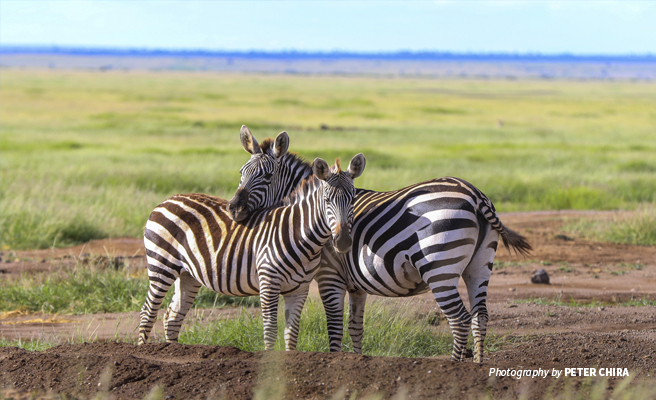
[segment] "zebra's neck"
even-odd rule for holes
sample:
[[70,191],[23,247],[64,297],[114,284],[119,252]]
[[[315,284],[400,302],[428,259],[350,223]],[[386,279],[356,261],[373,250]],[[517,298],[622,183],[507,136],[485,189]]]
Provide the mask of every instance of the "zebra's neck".
[[[325,208],[324,195],[322,181],[313,175],[306,179],[288,196],[283,201],[283,207],[291,208],[294,219],[298,218],[298,223],[286,228],[291,231],[297,227],[301,228],[303,232],[294,232],[300,236],[305,236],[312,233],[321,239],[320,244],[322,247],[330,237],[331,233],[330,227],[327,221]],[[302,219],[299,219],[302,214]]]

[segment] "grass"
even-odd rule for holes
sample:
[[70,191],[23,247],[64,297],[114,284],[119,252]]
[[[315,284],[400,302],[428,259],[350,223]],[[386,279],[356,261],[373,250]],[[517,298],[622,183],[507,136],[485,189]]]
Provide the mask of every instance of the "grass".
[[[443,332],[432,327],[429,322],[430,315],[417,318],[410,302],[395,302],[381,301],[368,305],[365,318],[363,341],[363,354],[374,356],[397,357],[429,357],[451,354],[453,339],[450,331]],[[238,317],[210,322],[192,323],[180,336],[181,343],[226,346],[232,346],[248,351],[260,351],[264,349],[262,316],[243,311]],[[329,348],[325,314],[320,301],[309,299],[303,311],[297,347],[298,351],[328,352]],[[509,335],[499,335],[489,332],[486,339],[486,352],[498,351],[506,346],[524,342],[526,338]],[[284,323],[280,317],[278,339],[276,343],[276,350],[284,350]],[[343,339],[343,350],[353,352],[350,336],[346,333]],[[347,326],[348,309],[345,314],[344,326]]]
[[656,118],[656,82],[586,82],[478,80],[229,74],[195,72],[49,71],[4,69],[0,86],[0,117],[2,121],[0,180],[0,246],[6,249],[45,248],[53,246],[67,246],[97,238],[141,235],[147,216],[158,203],[177,192],[203,192],[226,198],[233,194],[239,181],[238,169],[248,158],[238,142],[239,127],[246,123],[260,140],[286,129],[291,137],[291,149],[310,159],[315,157],[348,159],[360,151],[366,155],[369,168],[356,185],[377,190],[391,190],[426,179],[450,175],[469,180],[489,196],[500,211],[559,209],[633,209],[656,201],[653,128]]
[[[141,310],[148,290],[148,281],[145,270],[136,273],[128,269],[118,269],[80,265],[67,270],[61,269],[46,276],[24,277],[17,281],[0,283],[1,294],[0,299],[0,313],[18,309],[34,312],[69,314],[112,313]],[[232,297],[219,294],[202,287],[193,305],[200,308],[231,306],[259,306],[259,299],[255,297]],[[174,290],[170,290],[163,304],[168,304]]]
[[620,215],[609,220],[599,219],[591,220],[593,219],[580,220],[563,227],[563,229],[574,233],[584,237],[600,241],[623,244],[643,245],[647,245],[651,246],[656,245],[656,205],[641,206],[636,212],[628,216]]
[[[363,353],[372,356],[401,357],[429,357],[451,354],[453,338],[449,330],[444,331],[430,326],[429,316],[417,317],[409,302],[395,302],[381,301],[368,305],[365,321],[365,333],[363,339]],[[254,352],[264,350],[263,325],[260,313],[253,313],[242,307],[242,312],[237,317],[207,321],[204,314],[212,311],[207,310],[197,315],[195,319],[187,318],[179,338],[180,343],[222,346],[233,346],[245,351]],[[303,311],[297,349],[301,351],[329,352],[325,313],[319,300],[309,299]],[[30,350],[44,350],[65,343],[95,342],[94,336],[89,337],[82,331],[69,337],[60,339],[56,337],[8,340],[0,340],[0,347],[15,346]],[[507,346],[511,346],[528,341],[526,337],[507,335],[498,335],[489,331],[486,340],[486,352],[498,351]],[[279,336],[276,345],[276,350],[284,350],[284,320],[282,312],[279,318]],[[344,338],[344,351],[352,351],[352,341],[347,333]],[[117,340],[127,340],[116,337]],[[345,327],[347,322],[345,313]]]
[[603,306],[628,307],[656,306],[656,300],[650,299],[646,297],[640,298],[632,298],[627,301],[614,301],[616,302],[595,300],[585,301],[581,301],[571,298],[568,300],[564,300],[559,298],[555,299],[539,298],[517,299],[513,303],[526,304],[547,305],[573,307],[584,307],[591,308]]

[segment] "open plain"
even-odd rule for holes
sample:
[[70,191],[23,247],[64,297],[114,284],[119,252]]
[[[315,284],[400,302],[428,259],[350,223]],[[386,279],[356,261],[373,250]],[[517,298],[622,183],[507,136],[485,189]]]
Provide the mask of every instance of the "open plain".
[[[20,70],[4,70],[0,90],[2,171],[1,187],[0,340],[0,398],[44,397],[109,398],[495,398],[617,398],[650,399],[656,397],[656,162],[656,85],[652,82],[395,78],[350,76],[272,75],[183,72]],[[138,312],[146,293],[142,231],[149,213],[161,200],[180,192],[202,192],[229,198],[239,182],[238,168],[247,158],[238,141],[239,125],[247,124],[259,140],[287,129],[291,139],[290,150],[307,157],[348,158],[360,151],[367,157],[367,172],[356,185],[384,191],[425,179],[450,175],[470,180],[494,202],[505,224],[527,236],[535,250],[526,260],[499,248],[489,291],[490,322],[486,357],[482,364],[449,362],[450,332],[429,294],[406,299],[371,299],[365,324],[365,355],[324,353],[328,342],[318,317],[322,312],[315,293],[307,308],[306,339],[300,338],[299,352],[263,352],[257,301],[245,302],[202,293],[186,322],[180,345],[163,343],[160,322],[151,344],[135,347]],[[491,369],[627,368],[630,377],[521,378],[488,376]],[[532,284],[529,279],[540,268],[550,274],[550,285]],[[415,324],[418,330],[407,333],[400,329]]]

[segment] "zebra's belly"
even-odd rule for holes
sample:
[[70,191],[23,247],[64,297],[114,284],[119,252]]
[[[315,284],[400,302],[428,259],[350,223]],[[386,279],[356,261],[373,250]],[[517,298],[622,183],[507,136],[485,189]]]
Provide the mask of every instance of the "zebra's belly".
[[215,267],[214,271],[208,271],[202,274],[195,268],[190,268],[186,265],[182,268],[187,271],[201,284],[214,292],[230,296],[242,297],[259,295],[260,290],[259,285],[259,280],[255,268],[251,269],[250,274],[244,274],[234,268],[221,268]]

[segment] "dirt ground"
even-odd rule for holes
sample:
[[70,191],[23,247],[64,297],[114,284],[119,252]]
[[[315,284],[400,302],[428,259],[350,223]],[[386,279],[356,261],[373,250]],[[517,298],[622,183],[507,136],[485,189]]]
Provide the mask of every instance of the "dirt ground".
[[[567,385],[584,386],[589,378],[490,377],[490,369],[559,370],[574,368],[626,368],[632,378],[656,386],[656,307],[625,307],[615,304],[633,299],[656,299],[656,248],[597,243],[564,234],[560,228],[569,221],[582,218],[614,218],[614,213],[539,212],[501,215],[506,225],[526,235],[535,249],[529,258],[521,259],[500,248],[489,288],[490,333],[513,336],[514,340],[501,350],[487,355],[480,366],[471,362],[452,363],[448,356],[422,359],[370,357],[365,355],[289,352],[249,353],[233,348],[156,343],[139,347],[114,340],[136,338],[137,313],[68,316],[5,314],[0,316],[0,339],[64,337],[82,333],[97,343],[57,346],[45,352],[30,352],[15,348],[0,348],[0,381],[6,397],[22,397],[33,391],[55,394],[60,393],[86,398],[102,393],[114,398],[143,398],[149,394],[159,394],[161,398],[209,398],[246,399],[257,393],[267,398],[348,398],[357,392],[357,399],[376,392],[388,398],[399,395],[412,399],[447,398],[482,398],[487,392],[496,398],[514,398],[525,392],[532,398],[543,398],[549,389],[557,390]],[[74,248],[4,253],[0,269],[0,279],[19,279],[22,274],[40,274],[71,265],[80,259],[101,256],[108,261],[143,269],[144,257],[142,241],[131,237],[91,242]],[[600,305],[593,307],[573,307],[533,303],[527,300],[536,298],[584,303],[594,301]],[[436,308],[429,293],[411,299],[395,300],[412,302],[420,314]],[[225,318],[237,310],[196,311],[196,318]],[[550,275],[550,285],[531,283],[530,278],[541,267]],[[623,378],[611,377],[606,388],[611,391]],[[161,327],[158,323],[154,338],[161,337]]]

